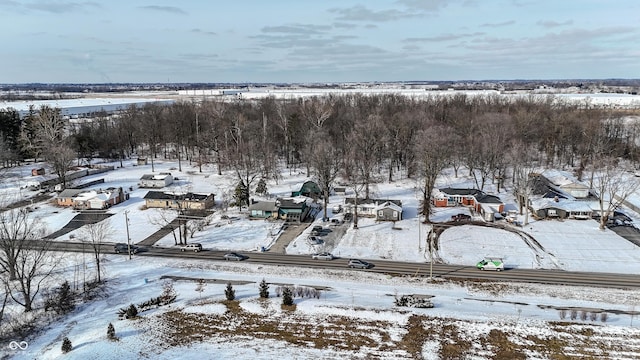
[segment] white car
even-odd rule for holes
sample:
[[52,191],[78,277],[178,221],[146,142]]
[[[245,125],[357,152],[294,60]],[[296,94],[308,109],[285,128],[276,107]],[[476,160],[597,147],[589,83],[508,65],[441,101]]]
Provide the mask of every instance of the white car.
[[197,252],[202,251],[202,245],[198,243],[190,243],[192,244],[188,244],[181,247],[181,251],[192,251]]
[[325,253],[320,253],[312,254],[312,259],[317,260],[332,260],[335,258],[331,253],[323,252]]

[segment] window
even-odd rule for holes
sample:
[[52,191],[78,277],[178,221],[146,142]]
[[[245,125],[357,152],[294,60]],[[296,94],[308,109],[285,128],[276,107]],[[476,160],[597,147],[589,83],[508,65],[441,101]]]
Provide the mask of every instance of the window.
[[394,219],[398,219],[398,213],[397,211],[393,211],[393,217]]
[[384,216],[384,212],[381,210],[379,210],[378,213],[378,217],[383,218]]

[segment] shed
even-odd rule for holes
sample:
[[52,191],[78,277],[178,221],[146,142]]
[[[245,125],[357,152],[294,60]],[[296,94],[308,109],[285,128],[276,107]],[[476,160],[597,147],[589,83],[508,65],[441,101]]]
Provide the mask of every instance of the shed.
[[31,170],[31,174],[32,176],[45,175],[45,169],[43,168],[35,168]]
[[172,184],[174,179],[170,173],[162,172],[158,174],[145,174],[140,178],[139,187],[144,188],[162,188],[171,184]]
[[376,221],[397,221],[402,220],[402,207],[390,201],[388,201],[376,207]]

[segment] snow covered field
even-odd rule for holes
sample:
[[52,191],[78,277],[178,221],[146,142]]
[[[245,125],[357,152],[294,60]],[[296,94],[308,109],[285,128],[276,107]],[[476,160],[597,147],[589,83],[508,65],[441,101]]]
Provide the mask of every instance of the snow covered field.
[[[409,278],[395,278],[363,272],[318,270],[198,261],[156,259],[140,255],[129,261],[126,256],[104,254],[103,263],[107,285],[102,297],[86,303],[29,340],[28,350],[0,349],[15,358],[51,359],[61,357],[60,342],[67,335],[73,344],[72,358],[109,358],[200,359],[205,352],[208,358],[244,358],[267,359],[284,356],[295,358],[415,358],[417,353],[428,359],[442,358],[447,350],[444,339],[450,326],[455,327],[458,338],[472,344],[463,357],[493,356],[499,352],[489,336],[495,329],[509,334],[513,341],[527,348],[531,358],[548,358],[538,340],[559,339],[566,341],[564,353],[619,358],[636,358],[640,352],[640,331],[634,318],[640,295],[637,291],[590,289],[521,284],[459,283]],[[505,230],[467,225],[449,228],[440,236],[438,258],[447,263],[473,266],[483,255],[503,256],[508,267],[640,273],[640,250],[610,230],[600,231],[595,221],[565,221],[533,221],[523,229],[540,244],[532,247],[516,234]],[[342,257],[425,262],[429,257],[425,241],[429,226],[419,223],[417,215],[418,193],[412,180],[375,185],[374,197],[402,200],[404,219],[394,225],[361,218],[357,231],[350,227],[330,251]],[[125,242],[125,212],[129,220],[130,238],[136,244],[159,228],[158,210],[143,209],[145,189],[136,188],[139,177],[152,171],[150,166],[135,166],[128,161],[123,168],[82,180],[106,179],[99,187],[132,187],[130,200],[109,209],[112,242]],[[234,207],[225,212],[218,208],[211,225],[194,235],[192,241],[201,243],[205,249],[251,251],[271,246],[279,235],[279,224],[258,220],[249,220]],[[180,173],[175,162],[157,162],[155,171],[171,171],[179,180],[167,190],[215,193],[217,202],[236,182],[229,174],[218,176],[210,167],[199,173],[197,168],[184,163]],[[144,312],[139,320],[118,320],[116,310],[161,295],[164,276],[187,278],[173,281],[179,299],[172,305]],[[283,284],[321,288],[321,298],[296,298],[294,312],[280,309],[281,298],[275,297],[276,287]],[[52,233],[75,216],[73,210],[40,203],[32,205],[34,215],[46,223]],[[173,317],[222,329],[178,341],[167,326]],[[267,183],[271,196],[286,196],[308,177],[298,171],[291,177],[287,169],[279,183]],[[399,308],[394,305],[394,296],[405,294],[433,296],[434,309]],[[34,194],[22,188],[29,176],[2,182],[2,195],[15,201]],[[288,254],[308,254],[319,249],[305,243],[310,227],[287,247]],[[57,285],[64,278],[77,280],[79,254],[69,254],[66,267],[54,281]],[[414,317],[420,320],[424,335],[418,351],[408,345]],[[223,301],[225,282],[233,281],[240,309],[232,309]],[[343,348],[337,341],[322,345],[312,338],[333,338],[340,334],[361,345]],[[263,278],[270,283],[271,299],[258,301],[258,284]],[[438,186],[469,186],[468,179],[447,177]],[[431,218],[438,222],[462,211],[458,209],[441,209]],[[109,342],[105,335],[108,322],[114,323],[120,342]],[[55,239],[77,241],[84,236],[81,229]],[[316,324],[323,333],[307,334],[298,324]],[[256,336],[253,320],[274,325]],[[599,349],[588,352],[571,347],[580,341]],[[155,246],[175,246],[172,234],[161,239]],[[196,291],[197,279],[218,280],[205,285],[202,293]],[[576,308],[577,319],[562,318],[560,312]],[[342,203],[344,196],[331,196],[330,205]],[[372,338],[375,342],[360,344],[357,339]],[[508,192],[497,194],[510,203]],[[92,262],[86,260],[87,272],[93,271]],[[620,346],[606,345],[610,337]],[[313,225],[322,224],[320,212]],[[609,265],[606,269],[598,267],[604,260]],[[604,323],[600,318],[602,313],[609,314]],[[569,322],[559,328],[558,320]],[[638,215],[628,212],[637,221]],[[289,324],[283,328],[275,323]]]

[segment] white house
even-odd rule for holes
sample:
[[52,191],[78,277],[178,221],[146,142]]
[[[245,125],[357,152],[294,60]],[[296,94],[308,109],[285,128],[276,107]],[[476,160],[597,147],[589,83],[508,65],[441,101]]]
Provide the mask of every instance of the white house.
[[164,173],[162,172],[158,174],[146,174],[142,176],[139,183],[139,187],[144,188],[162,188],[169,185],[173,183],[174,178],[172,177],[171,173]]

